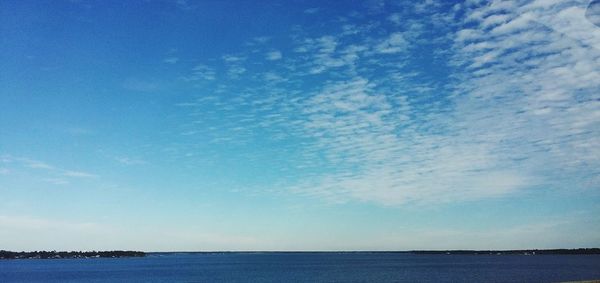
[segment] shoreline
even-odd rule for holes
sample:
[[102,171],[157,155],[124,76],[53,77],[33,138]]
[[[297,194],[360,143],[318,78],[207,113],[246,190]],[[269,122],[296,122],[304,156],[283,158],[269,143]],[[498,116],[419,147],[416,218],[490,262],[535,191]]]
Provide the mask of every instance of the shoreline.
[[145,257],[147,253],[139,251],[125,251],[121,250],[105,251],[35,251],[27,252],[23,251],[19,252],[0,250],[0,260],[4,259],[8,260],[13,259],[65,259],[88,258],[113,258],[136,257]]
[[173,254],[299,254],[320,253],[343,254],[401,254],[424,255],[514,255],[530,256],[543,255],[600,255],[600,248],[580,248],[576,249],[537,249],[515,250],[419,250],[397,251],[176,251],[154,252],[130,251],[117,250],[111,251],[33,251],[29,252],[23,251],[18,252],[12,251],[0,250],[0,260],[21,259],[59,259],[104,258],[120,258],[143,257],[150,255]]

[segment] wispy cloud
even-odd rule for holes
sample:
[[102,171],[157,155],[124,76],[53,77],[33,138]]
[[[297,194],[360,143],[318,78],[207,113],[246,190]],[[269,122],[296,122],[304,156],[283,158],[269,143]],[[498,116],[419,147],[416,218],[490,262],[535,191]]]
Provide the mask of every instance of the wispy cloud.
[[398,32],[393,33],[386,39],[375,47],[376,51],[380,53],[395,53],[399,52],[404,51],[408,48],[408,40],[407,42],[401,32]]
[[169,64],[176,64],[179,60],[179,58],[177,57],[168,57],[164,59],[163,62]]
[[144,160],[135,158],[125,157],[116,157],[115,160],[120,163],[126,165],[142,165],[147,163]]
[[[499,153],[506,158],[525,158],[520,164],[543,176],[551,183],[559,183],[559,178],[565,174],[579,176],[573,182],[581,182],[593,175],[600,173],[595,169],[600,161],[600,151],[590,145],[599,142],[598,119],[600,112],[599,94],[600,84],[600,31],[584,18],[585,4],[575,1],[531,1],[527,5],[517,6],[510,2],[498,2],[485,6],[468,7],[466,11],[470,24],[480,25],[475,29],[463,29],[457,32],[455,63],[465,67],[466,71],[459,86],[460,91],[470,95],[459,99],[465,107],[461,113],[480,126],[481,135],[490,133],[506,147]],[[486,114],[480,113],[482,109],[486,109]]]
[[98,177],[97,175],[85,172],[78,171],[64,170],[62,174],[67,177],[84,178],[94,178]]
[[307,14],[315,14],[319,12],[320,10],[321,9],[314,7],[316,8],[311,8],[304,10],[304,13]]
[[43,178],[42,180],[45,182],[50,183],[56,185],[66,185],[70,183],[67,179],[58,177],[59,178]]
[[43,181],[58,185],[62,185],[70,183],[69,180],[85,178],[99,178],[98,174],[93,174],[88,172],[65,169],[49,164],[45,162],[29,158],[21,157],[17,157],[9,155],[3,155],[0,161],[0,164],[4,164],[8,168],[5,168],[7,174],[12,171],[22,171],[25,169],[34,170],[43,172],[35,175]]
[[46,163],[41,161],[24,158],[19,158],[15,160],[17,160],[23,162],[27,167],[37,169],[44,169],[53,170],[56,169],[52,166]]
[[[251,52],[222,56],[230,76],[247,75],[262,87],[222,85],[219,91],[244,94],[234,98],[224,97],[189,103],[189,109],[217,109],[214,115],[228,126],[218,130],[206,128],[204,123],[190,123],[186,128],[193,131],[202,131],[220,143],[252,143],[258,138],[253,132],[268,132],[273,141],[291,141],[277,150],[296,153],[282,161],[283,183],[290,191],[338,202],[357,200],[392,205],[455,202],[510,195],[538,186],[564,187],[563,176],[575,187],[597,187],[600,152],[594,145],[599,143],[599,98],[596,90],[600,88],[599,30],[584,17],[585,5],[576,1],[529,1],[522,3],[497,1],[481,4],[470,2],[449,7],[432,1],[424,1],[382,17],[382,22],[371,22],[361,27],[334,21],[339,33],[310,35],[296,28],[290,54],[283,57],[268,72],[255,70],[244,61],[252,56]],[[435,67],[420,69],[424,61],[452,71],[450,75],[440,79]],[[435,58],[422,59],[429,51]],[[414,17],[413,12],[428,16]],[[384,13],[380,8],[373,13]]]
[[191,74],[185,77],[183,77],[183,80],[188,81],[197,81],[204,80],[211,81],[216,79],[216,71],[212,68],[206,65],[202,64],[198,64],[192,68]]
[[269,51],[271,52],[267,52],[266,57],[267,60],[275,61],[276,60],[280,60],[282,57],[282,55],[280,51]]

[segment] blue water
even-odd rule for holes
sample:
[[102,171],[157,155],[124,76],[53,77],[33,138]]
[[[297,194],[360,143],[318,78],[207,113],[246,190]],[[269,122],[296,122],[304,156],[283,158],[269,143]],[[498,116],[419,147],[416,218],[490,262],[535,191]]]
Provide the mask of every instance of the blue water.
[[180,254],[151,254],[144,258],[57,259],[47,260],[34,259],[14,260],[0,260],[0,282],[554,282],[580,280],[600,279],[600,255],[545,255],[531,256],[509,255],[419,255],[396,253],[232,253],[214,254],[206,253]]

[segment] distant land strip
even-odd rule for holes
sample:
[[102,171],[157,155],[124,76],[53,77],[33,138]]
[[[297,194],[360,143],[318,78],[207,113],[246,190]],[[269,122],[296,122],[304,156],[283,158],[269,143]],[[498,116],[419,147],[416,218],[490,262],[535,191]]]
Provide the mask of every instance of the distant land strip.
[[119,250],[111,251],[84,251],[86,252],[78,251],[47,251],[17,252],[2,250],[0,250],[0,260],[3,259],[53,259],[76,258],[111,258],[134,257],[144,257],[146,253],[139,251],[123,251]]
[[600,248],[579,248],[577,249],[540,249],[518,250],[444,250],[446,251],[438,250],[417,250],[411,251],[411,253],[418,254],[444,254],[467,255],[487,255],[491,254],[498,255],[573,255],[596,254],[600,254]]
[[199,251],[157,252],[146,253],[141,251],[123,251],[119,250],[111,251],[45,251],[19,252],[0,250],[0,260],[5,259],[48,259],[83,258],[113,258],[136,257],[144,257],[148,254],[188,254],[218,254],[237,253],[244,254],[267,253],[400,253],[422,255],[600,255],[600,248],[579,248],[577,249],[538,249],[516,250],[420,250],[398,251]]
[[539,249],[517,250],[416,250],[394,251],[187,251],[165,252],[150,252],[147,254],[230,254],[239,254],[288,253],[336,253],[340,254],[347,253],[360,253],[364,254],[375,253],[394,253],[432,255],[506,255],[587,255],[585,254],[595,255],[600,254],[600,248],[580,248],[576,249]]

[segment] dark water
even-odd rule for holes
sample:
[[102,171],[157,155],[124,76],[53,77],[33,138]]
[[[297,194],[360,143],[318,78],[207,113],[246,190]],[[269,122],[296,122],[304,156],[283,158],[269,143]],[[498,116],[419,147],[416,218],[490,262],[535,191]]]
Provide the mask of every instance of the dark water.
[[491,255],[417,255],[397,253],[237,253],[209,254],[198,253],[194,254],[151,254],[144,258],[99,259],[9,260],[0,260],[0,282],[554,282],[580,280],[600,279],[600,255],[546,255],[530,256],[508,255],[499,256]]

